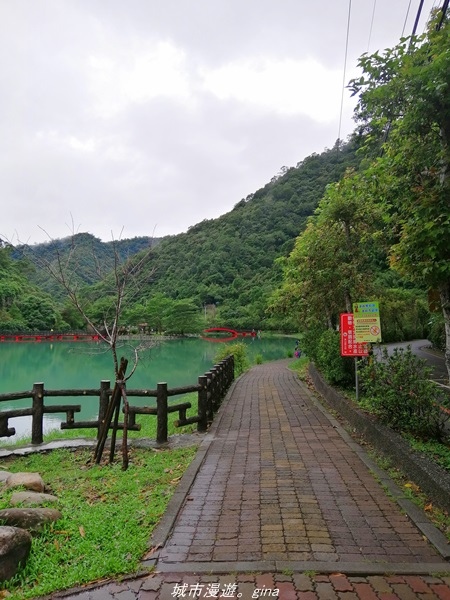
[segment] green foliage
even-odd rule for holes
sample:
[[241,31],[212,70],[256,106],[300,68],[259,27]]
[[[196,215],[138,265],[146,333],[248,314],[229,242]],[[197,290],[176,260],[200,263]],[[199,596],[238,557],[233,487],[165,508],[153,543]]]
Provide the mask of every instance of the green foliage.
[[317,346],[316,357],[317,365],[327,380],[331,384],[338,384],[344,386],[352,382],[352,363],[351,359],[342,357],[340,353],[340,336],[338,332],[328,329],[321,334]]
[[352,302],[373,293],[373,275],[384,255],[380,236],[376,235],[383,227],[382,214],[374,202],[373,182],[370,178],[349,171],[341,181],[328,187],[313,217],[309,219],[307,227],[297,239],[295,246],[289,257],[284,263],[284,284],[272,299],[271,309],[290,315],[296,315],[298,326],[304,328],[320,322],[324,327],[336,327],[341,312],[351,312]]
[[86,324],[83,318],[77,309],[73,305],[67,302],[61,307],[61,316],[63,320],[67,324],[67,328],[73,330],[80,330],[85,328]]
[[132,239],[104,242],[89,233],[77,233],[72,236],[60,239],[51,240],[47,242],[30,246],[19,246],[12,251],[15,258],[28,258],[33,264],[37,265],[30,277],[31,281],[45,291],[60,299],[65,297],[64,291],[39,265],[47,264],[56,267],[58,255],[62,265],[71,264],[75,266],[72,276],[74,281],[81,285],[92,285],[98,282],[100,273],[104,276],[113,270],[116,258],[121,262],[159,242],[149,237],[136,237]]
[[0,332],[7,333],[25,332],[30,331],[24,321],[20,321],[11,319],[6,319],[0,318]]
[[58,316],[52,302],[47,298],[36,295],[26,295],[17,304],[24,321],[27,327],[32,330],[49,330],[55,327]]
[[243,343],[234,343],[232,344],[224,344],[217,353],[215,357],[216,364],[225,358],[230,355],[234,355],[234,371],[235,377],[239,376],[250,368],[250,364],[247,353],[246,345]]
[[383,148],[385,154],[377,162],[375,169],[379,190],[391,228],[396,234],[390,249],[390,265],[412,281],[439,292],[446,330],[446,364],[450,375],[450,247],[448,234],[450,227],[450,205],[448,201],[450,190],[450,100],[449,88],[450,56],[450,22],[445,18],[438,28],[436,17],[430,21],[427,33],[417,39],[402,40],[396,47],[370,56],[365,55],[359,60],[363,75],[349,85],[360,97],[356,114],[362,129],[371,133],[389,130],[389,136]]
[[301,346],[303,353],[307,354],[308,357],[317,364],[318,360],[318,352],[319,342],[322,335],[327,329],[322,326],[316,323],[307,328],[302,332],[301,341]]
[[201,319],[201,315],[198,307],[191,302],[184,300],[179,300],[177,301],[172,301],[166,315],[167,319],[166,328],[167,332],[179,334],[183,335],[187,333],[195,333],[201,330],[203,323]]
[[368,405],[379,417],[381,421],[396,430],[413,434],[425,438],[441,440],[444,435],[445,423],[449,416],[442,412],[440,407],[445,404],[445,400],[436,385],[430,381],[431,368],[426,367],[426,362],[413,355],[409,346],[407,350],[395,348],[393,354],[389,355],[387,349],[383,349],[381,360],[371,360],[361,370],[361,389]]
[[408,440],[412,447],[419,452],[427,454],[432,460],[441,466],[441,467],[450,472],[450,446],[433,440],[420,440],[416,439],[411,436],[408,436]]
[[430,317],[429,321],[428,336],[429,341],[431,341],[434,347],[442,351],[446,350],[445,349],[446,343],[445,333],[444,320],[442,313],[438,313],[434,312]]
[[430,330],[430,316],[427,299],[425,294],[421,289],[389,288],[383,290],[379,298],[380,306],[382,306],[381,319],[381,327],[383,335],[383,341],[387,343],[401,340],[406,341],[417,339],[427,338]]

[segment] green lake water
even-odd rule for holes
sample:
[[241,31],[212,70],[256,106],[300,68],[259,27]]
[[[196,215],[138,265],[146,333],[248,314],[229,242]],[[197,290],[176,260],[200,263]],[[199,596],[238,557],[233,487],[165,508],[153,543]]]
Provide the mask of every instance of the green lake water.
[[[0,393],[5,393],[31,390],[35,382],[43,382],[47,390],[65,389],[100,388],[100,380],[113,380],[114,375],[111,356],[104,344],[89,342],[2,342],[0,346]],[[212,342],[197,338],[184,338],[158,342],[154,347],[148,348],[141,353],[138,368],[126,385],[130,389],[155,389],[158,382],[167,382],[169,388],[192,385],[214,365],[216,353],[223,343]],[[262,356],[264,361],[286,358],[294,349],[294,342],[292,338],[274,336],[259,338],[244,338],[250,360],[253,364],[257,355]],[[46,398],[45,404],[81,404],[81,412],[75,414],[75,421],[95,419],[98,413],[98,399],[94,397],[58,398]],[[16,436],[9,438],[0,438],[0,443],[15,440],[18,436],[31,435],[31,417],[9,418],[9,426],[16,428]],[[45,415],[44,430],[59,429],[60,422],[65,419],[65,415]],[[1,402],[1,410],[31,407],[31,398],[9,402]],[[154,398],[133,398],[132,403],[136,405],[154,405]],[[118,351],[132,362],[133,355],[130,346],[125,345]]]

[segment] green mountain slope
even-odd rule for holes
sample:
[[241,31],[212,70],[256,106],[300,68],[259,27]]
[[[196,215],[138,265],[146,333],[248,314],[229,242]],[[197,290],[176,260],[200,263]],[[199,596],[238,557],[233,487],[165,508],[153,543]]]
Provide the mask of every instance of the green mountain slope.
[[172,298],[193,298],[199,305],[212,304],[218,305],[220,321],[242,327],[260,327],[264,317],[267,295],[280,280],[280,271],[274,263],[277,258],[288,255],[292,249],[296,237],[303,228],[308,216],[312,214],[329,183],[338,181],[348,167],[356,167],[359,161],[356,155],[357,144],[354,140],[339,151],[335,148],[308,157],[294,168],[286,169],[263,188],[238,203],[232,211],[216,219],[203,221],[192,227],[185,233],[163,239],[155,250],[154,271],[151,283],[144,290],[144,295],[163,292]]
[[160,240],[145,236],[108,242],[104,242],[89,233],[78,233],[74,235],[31,246],[19,246],[15,248],[12,255],[14,258],[27,259],[35,266],[35,270],[30,275],[30,280],[37,286],[57,299],[62,299],[65,295],[64,291],[49,275],[47,266],[51,268],[57,268],[58,260],[69,271],[73,271],[79,285],[91,285],[96,283],[107,275],[114,268],[115,254],[121,262],[153,245],[157,245]]
[[114,267],[114,247],[121,260],[135,256],[153,246],[152,259],[140,282],[138,295],[133,295],[133,303],[144,305],[154,294],[163,294],[172,300],[191,299],[198,308],[214,305],[215,324],[226,324],[242,328],[266,328],[277,325],[266,321],[265,311],[269,295],[281,280],[281,269],[274,261],[289,254],[308,217],[313,213],[328,184],[339,180],[348,167],[357,167],[359,160],[356,153],[358,144],[356,138],[345,145],[309,156],[294,168],[285,168],[264,187],[239,202],[231,211],[216,219],[202,221],[192,227],[185,233],[156,240],[145,237],[106,243],[85,232],[71,237],[25,248],[18,248],[13,252],[16,258],[27,256],[35,266],[35,272],[29,275],[30,279],[57,302],[64,304],[65,294],[50,277],[43,264],[55,265],[59,259],[64,265],[68,260],[77,286],[91,288],[88,302],[104,300],[110,295],[112,279],[106,275]]

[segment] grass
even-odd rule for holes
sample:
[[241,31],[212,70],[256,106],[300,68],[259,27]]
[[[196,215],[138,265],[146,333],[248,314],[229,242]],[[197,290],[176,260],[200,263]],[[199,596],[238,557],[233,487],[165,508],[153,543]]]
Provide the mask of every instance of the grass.
[[450,472],[450,445],[430,440],[425,441],[416,439],[411,436],[405,436],[412,448],[419,452],[426,454],[429,458],[438,464],[443,468]]
[[[14,578],[3,584],[3,589],[10,593],[9,600],[23,600],[115,575],[136,572],[145,553],[151,533],[161,517],[178,482],[195,454],[196,447],[173,450],[130,449],[130,464],[127,471],[122,471],[120,460],[111,465],[91,465],[92,450],[57,450],[47,453],[3,460],[0,468],[16,471],[39,472],[58,499],[57,507],[64,517],[33,538],[31,554],[25,566]],[[0,508],[7,508],[12,491],[3,491],[0,498]]]
[[297,374],[302,381],[306,380],[310,361],[306,356],[302,355],[302,356],[289,364],[289,368],[297,373]]

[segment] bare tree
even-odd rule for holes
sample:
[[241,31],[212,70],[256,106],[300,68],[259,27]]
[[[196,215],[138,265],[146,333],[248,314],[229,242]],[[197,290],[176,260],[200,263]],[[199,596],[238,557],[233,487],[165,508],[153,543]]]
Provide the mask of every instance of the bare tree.
[[121,320],[125,306],[130,304],[140,292],[142,285],[155,272],[151,265],[152,247],[134,256],[121,261],[116,240],[112,238],[113,260],[113,270],[109,273],[105,273],[97,256],[93,253],[98,281],[106,282],[109,286],[107,296],[111,301],[110,310],[105,311],[101,324],[94,320],[87,309],[87,304],[80,277],[81,267],[77,253],[76,235],[72,227],[71,243],[68,251],[64,252],[56,245],[52,260],[36,256],[31,250],[27,253],[38,266],[46,271],[63,289],[71,303],[82,317],[87,325],[109,349],[114,364],[115,383],[105,418],[100,429],[100,433],[94,456],[95,462],[100,463],[107,438],[113,420],[110,454],[110,463],[114,458],[115,446],[121,402],[123,401],[124,417],[122,447],[123,469],[128,468],[128,445],[127,441],[128,421],[128,402],[126,394],[126,384],[137,368],[141,351],[151,344],[127,345],[133,354],[131,368],[127,374],[128,360],[123,357],[119,358],[119,349],[124,345],[120,339]]

